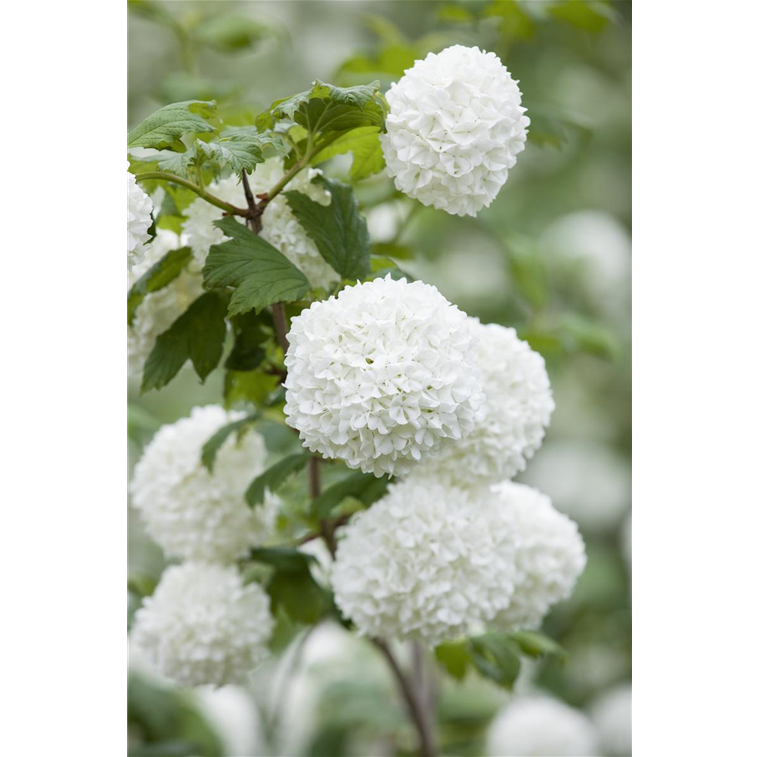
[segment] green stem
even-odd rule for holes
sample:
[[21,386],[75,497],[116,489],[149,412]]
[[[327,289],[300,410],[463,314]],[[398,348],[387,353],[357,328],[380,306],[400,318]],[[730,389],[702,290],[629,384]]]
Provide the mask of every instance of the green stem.
[[170,173],[155,171],[157,172],[146,172],[135,176],[137,182],[152,180],[158,180],[167,181],[189,189],[195,193],[200,197],[216,207],[225,211],[230,214],[246,217],[250,211],[246,209],[239,208],[208,193],[205,188],[181,177]]
[[340,135],[336,133],[331,136],[326,138],[319,143],[313,146],[309,146],[302,158],[296,162],[282,178],[267,194],[267,198],[264,203],[264,206],[280,193],[284,188],[302,169],[306,167],[312,158],[332,144]]

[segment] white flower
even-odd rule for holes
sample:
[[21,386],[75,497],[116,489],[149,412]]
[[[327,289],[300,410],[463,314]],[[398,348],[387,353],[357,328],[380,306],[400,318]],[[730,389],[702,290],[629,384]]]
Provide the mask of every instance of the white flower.
[[494,483],[511,478],[525,468],[527,461],[540,446],[552,412],[555,407],[543,358],[517,337],[515,330],[494,324],[484,325],[471,318],[472,327],[478,339],[477,351],[483,389],[487,399],[484,416],[469,435],[456,444],[448,447],[422,465],[423,474],[460,486]]
[[[141,376],[146,361],[155,344],[157,337],[171,326],[178,317],[184,313],[192,302],[203,293],[202,278],[199,272],[189,266],[176,278],[160,290],[147,294],[138,307],[132,324],[127,329],[128,375],[133,376]],[[127,284],[129,288],[169,251],[180,247],[182,242],[176,234],[168,230],[158,229],[152,242],[144,248],[140,261],[134,265],[128,273]]]
[[135,643],[158,671],[181,686],[244,684],[249,673],[266,654],[265,645],[271,635],[274,623],[269,608],[269,598],[257,583],[244,586],[236,568],[210,564],[191,562],[167,568],[154,594],[146,599],[136,614],[133,635]]
[[244,431],[240,440],[232,433],[217,452],[212,474],[201,462],[202,447],[220,428],[243,417],[243,413],[229,413],[219,406],[194,407],[190,416],[160,429],[145,450],[135,469],[131,487],[134,507],[140,511],[148,533],[164,550],[168,556],[207,561],[232,561],[244,554],[250,547],[261,544],[272,535],[277,502],[276,497],[268,496],[265,502],[253,508],[249,507],[244,497],[245,491],[253,479],[266,469],[266,452],[263,438],[252,429]]
[[[295,217],[282,192],[268,204],[261,218],[262,228],[260,236],[277,249],[304,273],[313,287],[328,288],[340,278],[319,253],[315,244]],[[212,245],[221,243],[227,239],[212,223],[222,218],[223,211],[198,198],[183,212],[187,218],[183,226],[183,231],[188,234],[190,243],[198,263],[203,264]],[[278,156],[259,164],[249,178],[250,188],[254,195],[270,191],[284,175],[283,161]],[[322,173],[317,168],[300,171],[287,185],[287,191],[298,191],[322,205],[328,205],[331,200],[329,192],[321,185],[312,181]],[[246,207],[244,190],[237,176],[232,176],[210,184],[208,188],[210,193],[237,206]]]
[[286,415],[288,424],[298,430],[305,447],[329,458],[341,458],[351,467],[377,474],[405,474],[418,462],[439,449],[441,445],[459,440],[471,432],[484,404],[475,356],[475,341],[467,317],[434,288],[421,282],[395,281],[388,277],[346,288],[337,297],[315,303],[292,321],[285,364],[288,370]]
[[478,49],[455,45],[416,63],[386,94],[391,110],[386,120],[387,132],[381,138],[388,171],[398,189],[423,203],[454,214],[475,216],[483,207],[489,206],[508,177],[508,171],[516,164],[516,156],[524,149],[529,121],[521,104],[521,94],[516,82],[497,56]]
[[149,239],[148,231],[152,223],[152,215],[153,205],[150,198],[137,183],[134,175],[127,171],[127,193],[128,197],[127,208],[127,249],[129,258],[135,257],[141,252],[141,248]]
[[612,448],[609,444],[572,438],[549,442],[533,460],[523,477],[524,482],[539,488],[549,495],[557,508],[577,521],[583,529],[604,532],[616,529],[628,510],[631,500],[631,474],[629,460]]
[[332,571],[332,582],[336,602],[345,615],[354,621],[361,634],[392,639],[417,639],[431,645],[469,633],[472,629],[493,618],[498,611],[507,606],[514,587],[515,563],[512,530],[507,511],[486,487],[479,491],[461,490],[411,478],[391,487],[387,495],[368,510],[357,514],[347,526],[339,543]]
[[629,757],[632,753],[632,688],[630,684],[623,684],[603,694],[591,707],[591,713],[593,721],[599,732],[600,743],[604,754],[614,757]]
[[584,543],[575,523],[553,508],[549,498],[531,487],[511,482],[504,482],[491,489],[500,500],[502,510],[507,511],[516,545],[515,558],[516,580],[515,588],[509,605],[498,613],[496,625],[509,629],[525,627],[537,628],[553,604],[568,597],[587,563]]
[[504,707],[491,724],[487,738],[487,754],[491,757],[595,757],[598,753],[597,734],[590,720],[581,712],[572,708],[560,701],[546,696],[531,696],[515,699]]
[[632,249],[630,233],[614,216],[600,210],[584,210],[565,215],[552,222],[541,237],[540,244],[550,264],[550,269],[560,282],[574,285],[581,293],[584,299],[595,305],[601,311],[617,320],[622,319],[628,320],[631,307],[631,273]]

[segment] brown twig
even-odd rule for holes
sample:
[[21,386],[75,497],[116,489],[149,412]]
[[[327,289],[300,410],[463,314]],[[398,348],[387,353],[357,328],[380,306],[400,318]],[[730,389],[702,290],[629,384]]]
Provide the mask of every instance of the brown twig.
[[271,305],[271,309],[278,340],[286,356],[289,345],[287,334],[288,331],[286,315],[283,303],[279,302]]
[[261,216],[264,208],[259,208],[256,204],[255,198],[250,187],[247,172],[244,168],[241,174],[243,187],[249,211],[246,217],[246,221],[253,231],[258,235],[262,229],[262,225]]
[[424,714],[424,709],[417,695],[408,679],[398,663],[388,645],[382,639],[372,638],[372,642],[384,655],[395,677],[401,694],[405,701],[408,712],[418,733],[420,744],[420,750],[422,757],[435,757],[436,753],[430,724]]
[[[329,522],[331,532],[333,533],[337,529],[346,524],[350,520],[351,514],[344,514]],[[301,545],[319,538],[323,538],[324,534],[322,529],[306,534],[297,541],[297,545]]]

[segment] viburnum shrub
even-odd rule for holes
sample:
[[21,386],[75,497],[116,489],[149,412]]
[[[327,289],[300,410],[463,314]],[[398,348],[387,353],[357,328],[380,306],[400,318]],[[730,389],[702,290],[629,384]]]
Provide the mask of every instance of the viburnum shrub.
[[[132,501],[154,540],[180,564],[171,566],[136,615],[133,638],[160,672],[184,686],[244,682],[274,636],[280,645],[294,629],[332,616],[379,648],[397,678],[425,755],[435,753],[434,727],[416,679],[397,662],[397,642],[433,650],[440,667],[459,679],[470,668],[506,687],[513,686],[522,655],[561,654],[560,647],[537,631],[550,606],[568,596],[585,564],[584,544],[575,525],[540,492],[511,481],[540,446],[554,406],[544,360],[510,329],[469,317],[430,285],[413,279],[373,245],[353,187],[386,167],[400,193],[453,215],[474,215],[496,197],[524,147],[529,123],[517,83],[494,54],[456,45],[415,64],[383,97],[378,83],[343,88],[316,81],[308,90],[276,102],[247,125],[228,125],[214,102],[187,101],[167,105],[149,116],[128,134],[128,367],[145,392],[166,387],[189,361],[202,382],[223,362],[223,404],[195,408],[190,416],[160,429],[145,449],[131,482]],[[348,185],[334,179],[319,166],[343,153],[353,153]],[[267,450],[265,428],[274,424],[292,441]],[[318,563],[301,545],[321,539],[329,555]]]

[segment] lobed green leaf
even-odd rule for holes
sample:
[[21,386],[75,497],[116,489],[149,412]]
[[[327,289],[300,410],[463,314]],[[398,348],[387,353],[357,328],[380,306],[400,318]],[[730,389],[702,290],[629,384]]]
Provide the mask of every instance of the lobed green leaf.
[[169,252],[150,268],[129,290],[127,306],[128,312],[128,324],[132,325],[137,309],[147,294],[160,290],[180,275],[186,264],[192,257],[192,250],[188,247],[183,247]]
[[276,302],[290,302],[303,296],[311,288],[307,278],[283,255],[270,244],[228,216],[214,223],[230,240],[219,245],[212,245],[203,270],[204,284],[209,289],[228,286],[236,287],[229,304],[228,315],[233,316],[253,310],[258,311]]
[[169,329],[158,336],[156,343],[145,364],[141,391],[145,392],[151,389],[160,389],[171,381],[187,360],[191,361],[201,381],[215,368],[221,357],[226,333],[225,314],[228,299],[218,292],[207,292],[194,301],[185,313],[178,318]]
[[296,218],[314,242],[323,258],[344,278],[359,279],[367,276],[370,271],[370,245],[367,225],[359,210],[352,188],[339,182],[326,179],[322,176],[313,180],[323,184],[331,193],[331,203],[327,206],[321,205],[300,192],[292,191],[284,193]]
[[220,429],[203,445],[201,455],[201,463],[212,473],[216,456],[219,450],[224,443],[232,434],[236,434],[238,441],[246,429],[258,419],[258,414],[253,414],[224,426]]
[[151,114],[132,130],[127,137],[127,146],[160,149],[169,149],[182,152],[186,149],[180,138],[189,133],[205,133],[216,131],[205,119],[215,116],[216,106],[215,101],[201,101],[191,100],[167,105]]
[[245,497],[249,506],[253,507],[263,502],[266,489],[273,493],[280,488],[289,476],[303,469],[311,456],[311,452],[292,454],[267,469],[264,473],[254,479],[246,492]]

